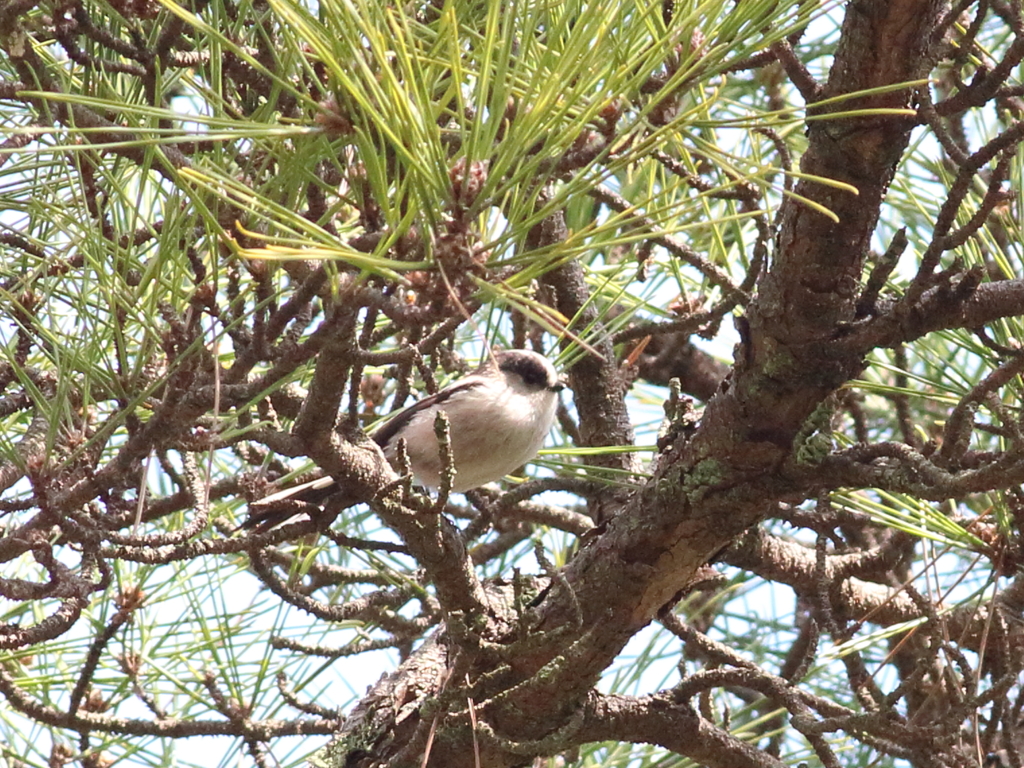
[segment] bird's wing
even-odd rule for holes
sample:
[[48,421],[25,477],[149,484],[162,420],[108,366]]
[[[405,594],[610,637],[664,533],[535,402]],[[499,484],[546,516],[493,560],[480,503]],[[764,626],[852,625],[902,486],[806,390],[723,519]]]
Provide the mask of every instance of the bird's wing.
[[391,418],[373,433],[372,438],[382,448],[386,447],[390,441],[410,422],[415,415],[435,405],[441,404],[448,400],[455,394],[479,387],[483,385],[481,381],[466,381],[457,383],[434,394],[420,400]]

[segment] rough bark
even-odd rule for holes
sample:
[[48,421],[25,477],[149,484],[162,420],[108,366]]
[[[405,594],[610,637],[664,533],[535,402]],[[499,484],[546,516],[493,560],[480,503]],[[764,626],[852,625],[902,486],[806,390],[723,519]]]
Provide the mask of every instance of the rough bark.
[[[657,473],[625,500],[600,531],[535,599],[505,637],[488,637],[506,650],[496,669],[494,656],[466,643],[452,643],[448,655],[445,696],[475,703],[476,718],[495,734],[478,742],[483,766],[520,766],[533,754],[549,754],[555,743],[570,747],[582,734],[576,720],[599,677],[633,635],[651,621],[708,559],[768,513],[770,502],[803,500],[811,490],[796,467],[797,437],[815,411],[836,389],[860,371],[867,349],[835,344],[855,315],[858,288],[882,201],[914,124],[904,116],[823,118],[808,125],[809,147],[801,162],[801,171],[855,186],[857,195],[810,180],[800,181],[795,192],[834,211],[837,221],[791,198],[784,206],[775,251],[746,314],[742,344],[730,377],[711,399],[693,437],[668,448]],[[936,28],[947,5],[929,0],[863,0],[848,4],[841,42],[822,99],[926,77],[937,58]],[[465,717],[448,727],[441,717],[431,744],[428,766],[474,766],[476,758]],[[752,754],[742,761],[735,751],[708,748],[697,729],[678,751],[712,766],[768,765]],[[911,108],[910,87],[810,110],[817,117],[848,108]],[[581,432],[599,429],[608,412],[581,410]],[[346,765],[401,765],[388,750]]]

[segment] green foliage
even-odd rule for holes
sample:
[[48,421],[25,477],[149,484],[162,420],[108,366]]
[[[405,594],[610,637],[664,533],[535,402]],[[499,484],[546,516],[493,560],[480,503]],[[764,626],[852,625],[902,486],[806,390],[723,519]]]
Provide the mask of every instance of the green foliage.
[[[781,66],[784,47],[821,80],[835,53],[843,8],[834,3],[734,0],[392,3],[367,0],[255,3],[86,1],[0,7],[0,466],[3,640],[65,612],[82,612],[61,634],[4,650],[0,661],[21,701],[0,722],[0,759],[10,765],[237,765],[240,749],[257,764],[302,765],[378,677],[411,654],[450,614],[399,529],[364,504],[340,512],[333,536],[242,542],[233,532],[249,503],[316,466],[293,440],[305,400],[318,394],[317,354],[355,349],[335,387],[343,412],[370,430],[391,401],[453,381],[486,346],[538,345],[564,367],[597,358],[618,375],[608,402],[627,391],[635,433],[561,433],[505,498],[488,489],[448,507],[480,579],[500,583],[566,566],[600,534],[588,505],[601,496],[623,505],[667,456],[679,458],[689,434],[667,449],[656,440],[668,381],[646,343],[686,346],[698,335],[707,365],[737,357],[737,376],[749,366],[745,318],[775,253],[784,207],[841,225],[841,217],[807,190],[859,195],[858,185],[798,168],[816,124],[840,132],[857,120],[919,120],[915,109],[863,106],[867,99],[930,86],[928,77],[817,101],[811,115]],[[917,474],[892,451],[868,466],[890,484],[845,484],[826,474],[774,499],[765,534],[841,559],[855,523],[864,553],[904,535],[916,543],[899,577],[933,599],[933,614],[840,632],[825,623],[824,565],[788,574],[739,565],[711,589],[686,594],[675,610],[723,648],[780,677],[813,615],[832,642],[794,685],[863,715],[874,699],[850,685],[864,664],[870,683],[891,693],[897,647],[962,608],[985,610],[1002,576],[1016,569],[1018,475],[981,479],[962,495]],[[1009,312],[977,328],[952,327],[871,350],[860,375],[810,409],[784,472],[831,472],[865,442],[915,451],[953,477],[961,459],[1013,463],[1021,444],[1020,314]],[[883,287],[886,303],[908,296],[951,198],[955,245],[936,254],[938,268],[1006,282],[1023,274],[1018,202],[992,188],[1000,172],[1021,193],[1019,157],[965,180],[933,128],[911,143],[880,209],[875,247],[905,226],[910,247]],[[721,685],[697,701],[710,725],[793,766],[826,753],[763,688]],[[720,665],[659,625],[640,632],[600,681],[601,691],[643,696]],[[707,450],[679,483],[658,476],[659,500],[697,507],[735,482],[733,459]],[[683,766],[697,763],[640,739],[574,745],[567,759],[577,766]],[[897,748],[832,729],[826,740],[847,765],[900,765]],[[964,130],[973,146],[1005,136],[1016,120],[1010,101],[971,111]],[[956,67],[1002,60],[1016,43],[1009,28],[991,26]],[[578,267],[587,300],[563,312],[552,274]],[[765,353],[767,388],[799,363],[781,344]],[[742,435],[739,420],[709,445],[771,444],[776,435]],[[81,590],[23,595],[72,571]],[[60,721],[70,711],[109,718],[97,727]],[[964,680],[972,679],[948,642],[934,641]],[[982,646],[968,652],[987,691]],[[561,215],[566,231],[546,240],[543,229]],[[843,519],[825,532],[812,522],[827,513]],[[531,553],[538,540],[553,565]]]

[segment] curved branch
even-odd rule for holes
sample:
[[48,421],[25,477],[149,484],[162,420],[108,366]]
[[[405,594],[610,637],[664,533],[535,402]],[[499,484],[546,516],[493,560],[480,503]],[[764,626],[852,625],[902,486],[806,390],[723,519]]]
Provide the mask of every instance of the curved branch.
[[711,768],[785,768],[785,763],[768,755],[751,744],[740,740],[701,717],[688,705],[675,703],[668,694],[637,697],[592,693],[585,705],[585,718],[578,737],[584,741],[604,741],[610,739],[635,743],[647,743],[656,744]]

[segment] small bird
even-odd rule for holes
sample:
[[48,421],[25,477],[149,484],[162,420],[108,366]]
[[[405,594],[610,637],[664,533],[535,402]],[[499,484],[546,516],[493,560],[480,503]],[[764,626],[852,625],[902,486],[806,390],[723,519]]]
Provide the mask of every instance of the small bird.
[[[462,492],[499,479],[535,457],[554,421],[560,392],[564,387],[551,363],[540,354],[526,350],[508,350],[495,353],[470,374],[403,410],[380,427],[372,436],[391,463],[395,462],[399,440],[404,439],[411,469],[417,483],[431,489],[439,488],[443,464],[434,429],[436,414],[444,410],[449,420],[451,448],[455,472],[452,491]],[[339,490],[330,476],[281,490],[254,503],[261,506],[286,499],[320,504]],[[269,511],[254,510],[241,527],[265,530],[283,521]]]

